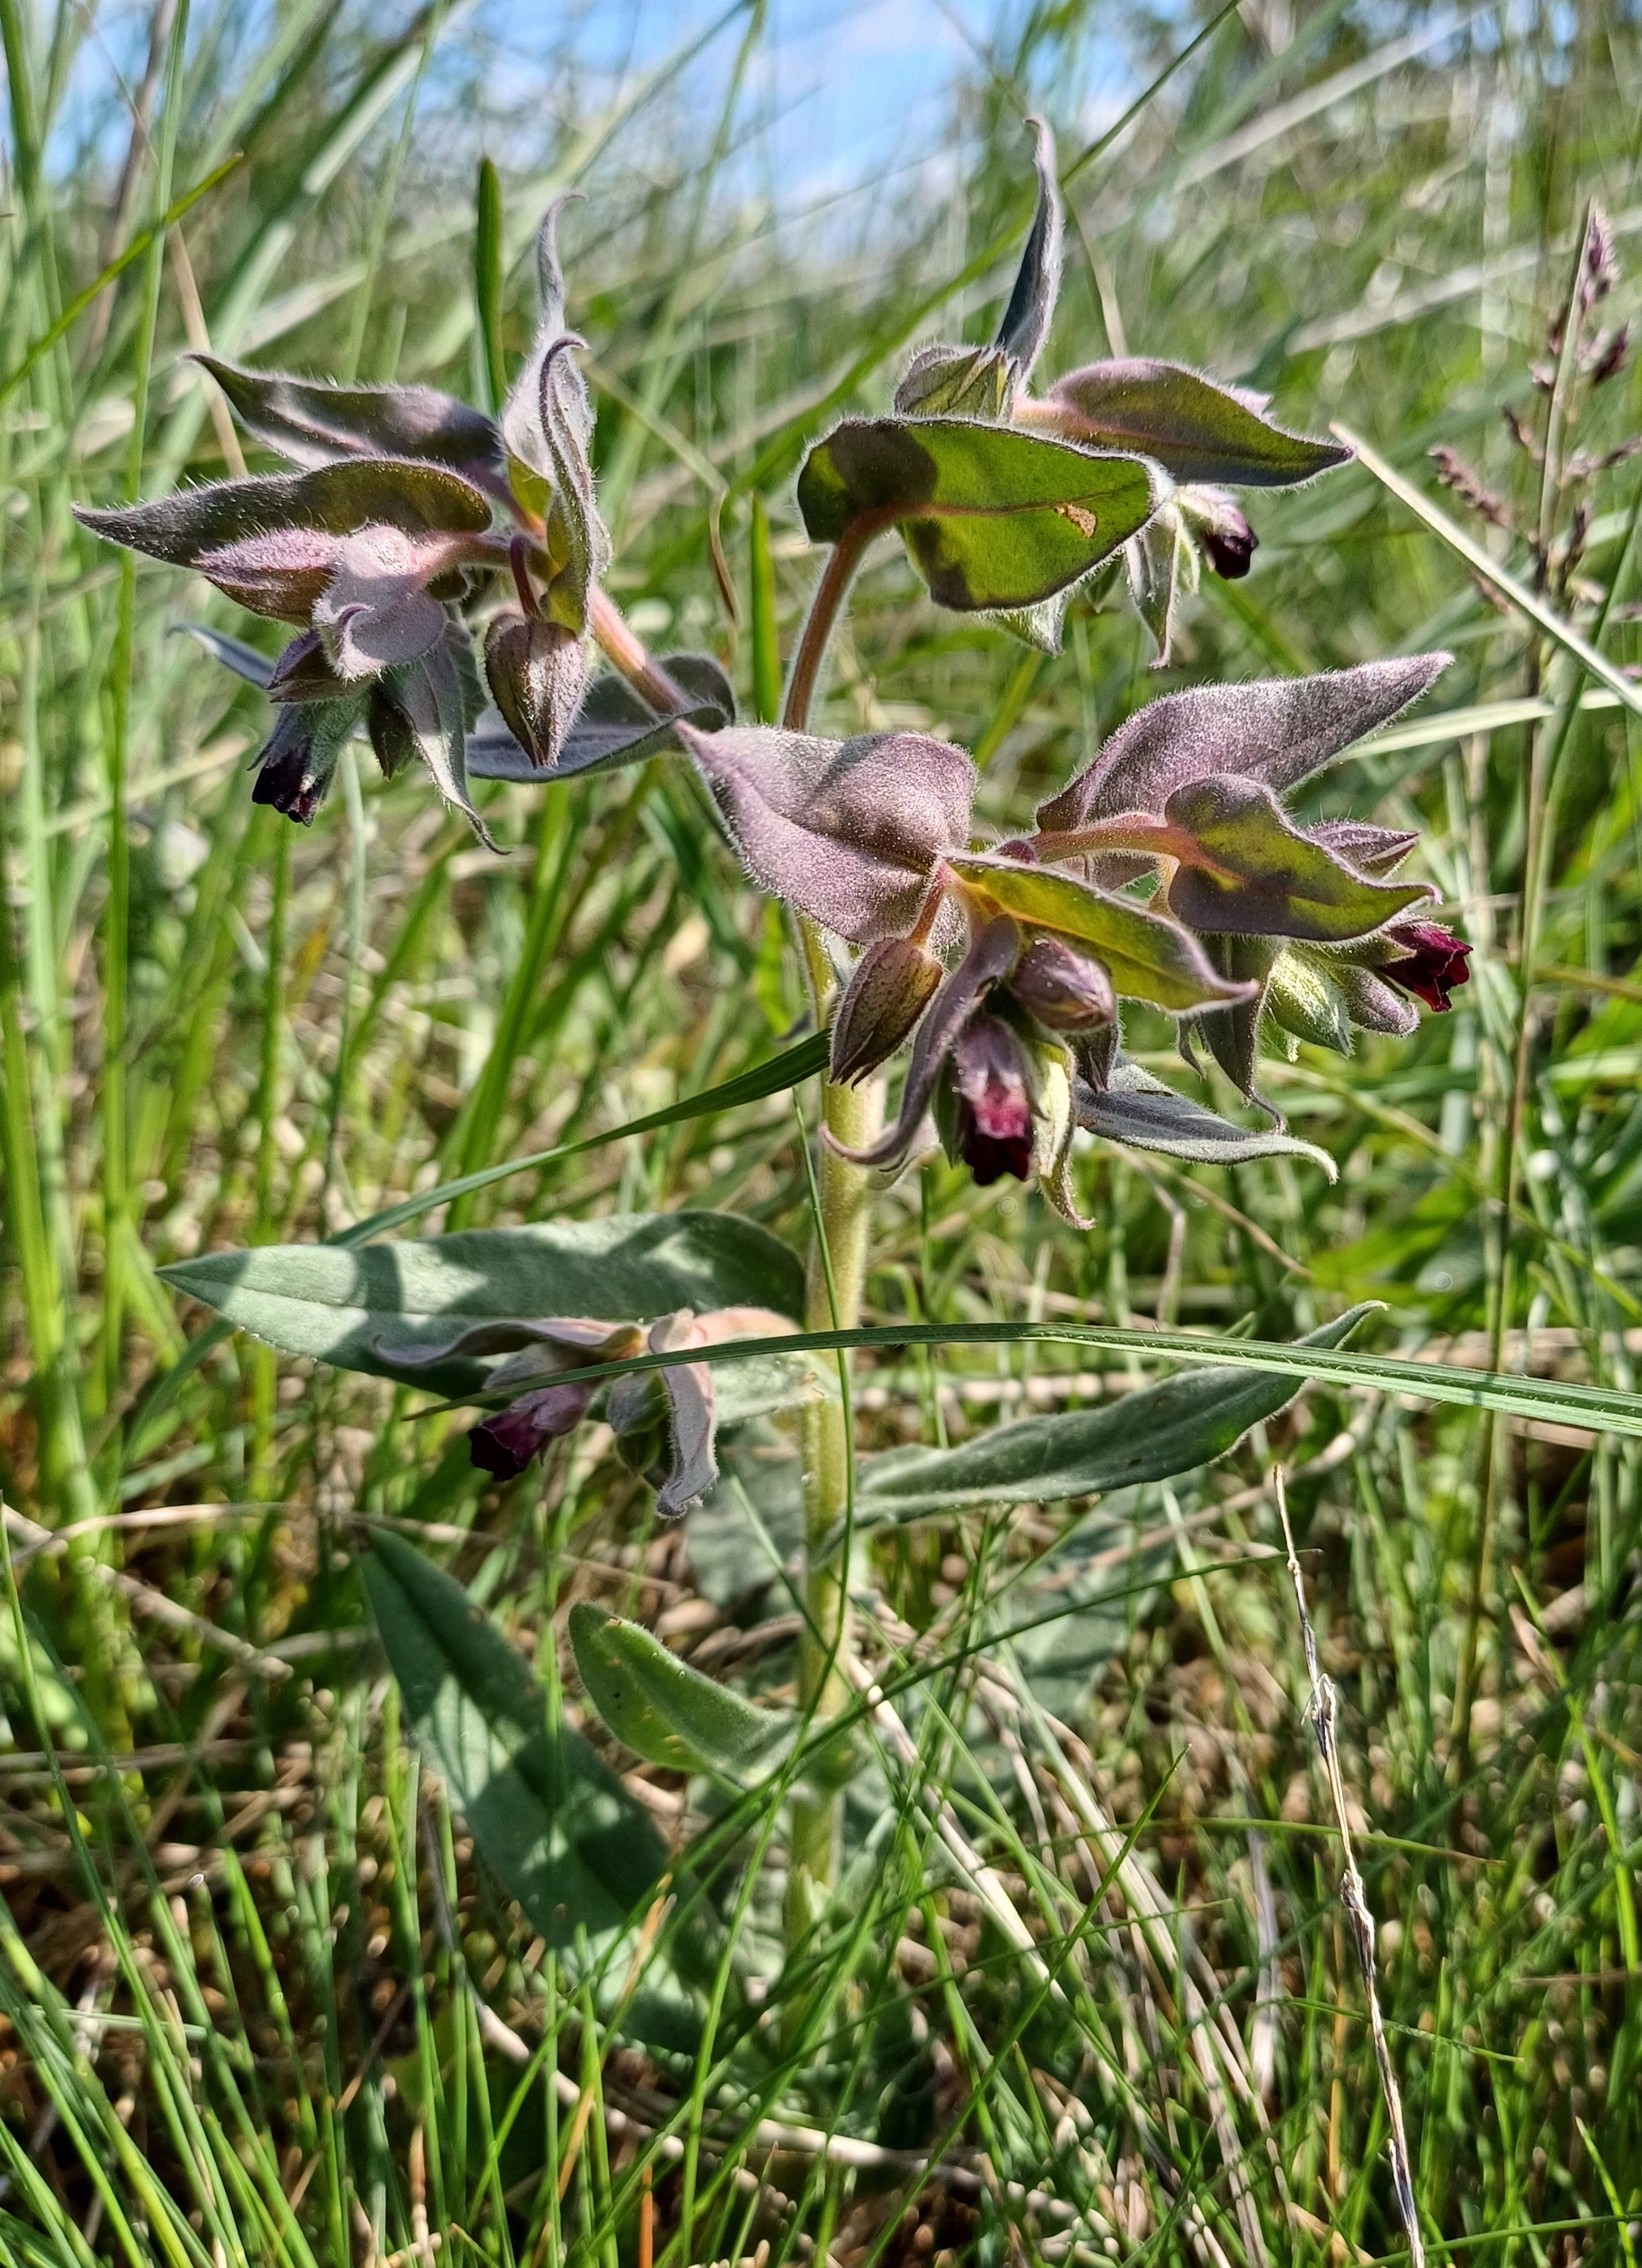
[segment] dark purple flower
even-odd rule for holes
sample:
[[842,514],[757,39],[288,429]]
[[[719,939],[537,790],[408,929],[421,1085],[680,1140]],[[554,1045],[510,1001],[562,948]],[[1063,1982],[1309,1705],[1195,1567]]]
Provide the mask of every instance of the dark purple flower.
[[1409,948],[1403,956],[1380,966],[1377,975],[1425,1001],[1434,1012],[1444,1012],[1451,1006],[1450,991],[1469,981],[1468,958],[1474,948],[1437,924],[1415,923],[1388,932],[1388,941]]
[[978,1186],[989,1186],[1007,1174],[1025,1182],[1031,1175],[1034,1154],[1034,1112],[1028,1071],[1019,1037],[1001,1019],[984,1013],[976,1016],[959,1038],[952,1053],[950,1074],[955,1112],[955,1145]]
[[1201,548],[1213,571],[1226,579],[1240,579],[1248,573],[1258,539],[1246,517],[1239,510],[1217,515],[1215,522],[1200,524],[1197,531]]
[[594,1388],[566,1382],[534,1389],[471,1429],[468,1438],[472,1464],[503,1480],[516,1478],[546,1444],[571,1432],[585,1415]]

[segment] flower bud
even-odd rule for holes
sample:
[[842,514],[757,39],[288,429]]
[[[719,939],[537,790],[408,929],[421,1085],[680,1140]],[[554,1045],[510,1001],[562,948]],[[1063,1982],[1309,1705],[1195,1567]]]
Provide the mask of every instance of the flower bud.
[[1026,949],[1009,983],[1012,993],[1039,1023],[1054,1032],[1082,1032],[1116,1021],[1116,998],[1108,973],[1101,964],[1057,939],[1038,937]]
[[920,350],[912,360],[895,391],[893,406],[897,416],[952,416],[993,422],[1007,416],[1013,377],[1011,356],[999,346],[959,347],[933,344]]
[[579,709],[586,683],[586,665],[581,641],[573,630],[557,622],[512,614],[500,616],[491,624],[485,641],[484,666],[490,689],[508,725],[534,764],[545,769],[556,764]]
[[364,704],[357,694],[349,699],[288,704],[279,710],[271,736],[261,752],[252,791],[253,802],[272,807],[298,824],[311,825],[332,778],[343,742],[357,720]]
[[851,1083],[862,1079],[890,1057],[911,1032],[944,975],[940,962],[909,939],[894,937],[880,939],[864,951],[842,998],[833,1026],[831,1077],[836,1084]]

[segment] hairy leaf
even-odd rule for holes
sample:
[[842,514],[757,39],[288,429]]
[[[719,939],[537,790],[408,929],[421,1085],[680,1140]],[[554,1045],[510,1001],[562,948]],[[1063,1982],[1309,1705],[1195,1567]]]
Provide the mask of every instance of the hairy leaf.
[[1160,813],[1172,791],[1207,775],[1236,775],[1262,782],[1281,794],[1294,786],[1423,694],[1451,658],[1441,653],[1366,664],[1351,669],[1301,678],[1197,688],[1152,701],[1130,717],[1086,770],[1037,811],[1038,826],[1047,831],[1072,830],[1103,815],[1135,810]]
[[468,742],[468,775],[541,784],[628,766],[677,742],[676,725],[682,721],[712,733],[734,721],[734,694],[720,665],[709,656],[687,652],[663,657],[660,665],[688,697],[690,704],[670,718],[658,718],[624,678],[613,672],[598,678],[589,688],[550,773],[545,775],[499,716],[488,714],[480,719]]
[[556,1946],[572,1942],[578,1927],[595,1939],[627,1923],[668,1867],[666,1848],[652,1819],[573,1729],[549,1724],[546,1696],[517,1650],[455,1581],[399,1537],[383,1533],[360,1563],[367,1599],[419,1744],[445,1781],[453,1808],[466,1820],[480,1858],[537,1929]]
[[[999,1503],[1054,1503],[1184,1475],[1226,1454],[1250,1427],[1277,1416],[1294,1397],[1300,1381],[1289,1378],[1199,1367],[1086,1410],[1028,1418],[1000,1427],[953,1450],[911,1447],[863,1460],[858,1489],[859,1516],[865,1523],[943,1518],[958,1510]],[[1296,1343],[1329,1350],[1345,1344],[1373,1305],[1359,1306]]]
[[1198,939],[1177,922],[1128,900],[1115,897],[1047,867],[993,856],[954,856],[946,862],[965,880],[979,886],[998,905],[1024,924],[1073,940],[1103,962],[1119,995],[1148,1000],[1169,1012],[1179,1012],[1241,997],[1243,988],[1230,983],[1215,969]]
[[466,629],[455,624],[423,657],[386,672],[374,689],[370,717],[372,738],[386,772],[391,778],[408,753],[415,753],[426,766],[444,802],[464,815],[488,849],[497,847],[470,799],[467,785],[466,737],[472,708],[471,658]]
[[791,1712],[766,1712],[681,1661],[650,1631],[586,1600],[571,1608],[570,1632],[578,1670],[589,1698],[607,1727],[632,1752],[667,1769],[709,1772],[740,1782],[751,1775],[777,1745],[791,1738],[798,1720]]
[[848,420],[811,451],[800,475],[797,493],[806,531],[817,541],[836,542],[858,521],[902,526],[911,554],[937,602],[960,611],[1028,608],[1080,579],[1145,525],[1157,504],[1153,472],[1138,458],[1101,454],[1009,428],[959,418]]
[[911,733],[873,733],[838,743],[775,728],[747,725],[708,735],[680,724],[679,735],[708,784],[733,842],[754,881],[856,944],[912,926],[939,858],[965,842],[976,774],[968,755],[951,744]]
[[1351,448],[1334,441],[1292,433],[1267,416],[1263,399],[1206,377],[1185,365],[1157,359],[1132,357],[1099,362],[1068,374],[1051,386],[1045,399],[1056,413],[1056,429],[1068,437],[1113,448],[1134,450],[1157,460],[1177,482],[1280,488],[1305,482],[1351,459]]
[[[175,565],[197,568],[207,555],[291,533],[342,537],[371,524],[392,526],[413,536],[435,531],[455,534],[481,534],[490,526],[491,506],[482,492],[456,473],[432,464],[385,459],[357,459],[300,473],[206,484],[143,504],[107,510],[75,507],[80,522],[105,539]],[[325,556],[335,563],[335,547]]]
[[434,460],[494,489],[502,486],[501,434],[493,420],[450,394],[418,385],[345,386],[248,369],[202,351],[188,356],[209,372],[223,390],[240,423],[255,438],[291,462],[309,468],[361,456]]
[[1181,860],[1168,884],[1167,902],[1177,917],[1201,931],[1343,943],[1370,935],[1402,912],[1434,895],[1427,885],[1382,883],[1363,877],[1289,821],[1271,789],[1255,780],[1223,777],[1201,778],[1171,794],[1164,808],[1171,855]]
[[1121,1145],[1142,1149],[1197,1164],[1234,1164],[1273,1155],[1304,1156],[1322,1167],[1331,1182],[1337,1176],[1334,1161],[1324,1150],[1275,1130],[1256,1130],[1237,1126],[1167,1086],[1122,1057],[1112,1068],[1108,1086],[1099,1089],[1083,1079],[1074,1079],[1073,1098],[1077,1123],[1095,1135]]
[[1204,940],[1213,961],[1229,980],[1244,983],[1249,989],[1243,1001],[1204,1012],[1182,1027],[1182,1053],[1200,1039],[1246,1101],[1255,1101],[1260,1027],[1268,983],[1278,947],[1267,938],[1223,935]]
[[444,608],[426,588],[452,563],[450,541],[438,537],[414,538],[390,526],[371,526],[342,538],[337,546],[333,572],[324,592],[313,607],[313,622],[334,672],[344,681],[357,681],[423,655],[442,638],[447,619]]
[[699,1312],[740,1306],[767,1307],[793,1317],[802,1314],[804,1270],[795,1253],[758,1226],[735,1215],[687,1211],[662,1215],[617,1215],[590,1222],[549,1222],[360,1247],[290,1245],[202,1256],[164,1270],[166,1281],[283,1352],[461,1395],[485,1389],[489,1374],[479,1359],[461,1357],[431,1370],[425,1363],[397,1366],[394,1352],[440,1345],[470,1325],[527,1317],[583,1316],[610,1322],[650,1320],[687,1306]]
[[998,334],[997,343],[1010,357],[1021,381],[1029,377],[1049,333],[1060,284],[1064,224],[1057,171],[1056,144],[1052,130],[1042,118],[1029,120],[1035,136],[1035,161],[1038,186],[1037,206],[1020,269]]

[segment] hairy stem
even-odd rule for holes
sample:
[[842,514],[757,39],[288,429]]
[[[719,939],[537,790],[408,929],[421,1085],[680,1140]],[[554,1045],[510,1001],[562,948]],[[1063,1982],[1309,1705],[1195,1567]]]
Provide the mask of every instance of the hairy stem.
[[[799,1705],[822,1720],[838,1715],[853,1696],[846,1666],[851,1642],[847,1590],[848,1523],[852,1491],[852,1447],[846,1356],[841,1356],[841,1398],[815,1404],[805,1415],[803,1466],[806,1627],[799,1646]],[[858,1325],[870,1255],[871,1188],[865,1173],[824,1142],[819,1145],[816,1181],[817,1224],[806,1283],[806,1322],[809,1329],[849,1329]],[[796,1947],[812,1926],[837,1874],[843,1793],[806,1790],[794,1793],[790,1821],[790,1868],[785,1920],[789,1944]],[[852,578],[878,524],[865,518],[855,523],[834,549],[817,583],[790,674],[781,719],[787,730],[802,731],[807,724],[829,637]],[[823,1082],[821,1118],[828,1133],[848,1148],[866,1147],[881,1124],[883,1082],[876,1079],[854,1086]],[[809,987],[819,1027],[824,1023],[833,977],[828,959],[813,924],[800,923]]]
[[644,646],[614,602],[597,586],[592,593],[590,613],[593,637],[612,664],[659,713],[665,715],[689,707],[689,698],[663,668],[652,660]]

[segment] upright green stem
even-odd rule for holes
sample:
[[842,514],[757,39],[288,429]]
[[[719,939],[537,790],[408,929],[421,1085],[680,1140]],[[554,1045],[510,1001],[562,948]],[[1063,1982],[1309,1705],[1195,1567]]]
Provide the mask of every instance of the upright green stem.
[[[799,1642],[799,1705],[821,1721],[839,1715],[852,1697],[845,1666],[851,1640],[848,1601],[847,1528],[853,1480],[848,1394],[814,1404],[805,1415],[803,1449],[806,1628]],[[820,1146],[816,1185],[817,1220],[806,1283],[806,1323],[808,1329],[849,1329],[858,1326],[870,1256],[871,1189],[867,1174],[823,1142]],[[802,1791],[794,1795],[791,1813],[786,1932],[794,1947],[808,1931],[837,1875],[843,1793]],[[806,726],[830,633],[876,523],[864,519],[850,528],[830,555],[815,590],[793,661],[781,719],[789,731]],[[868,1145],[881,1122],[883,1085],[876,1079],[856,1086],[823,1083],[822,1123],[837,1142],[856,1150]],[[819,935],[806,923],[804,939],[809,984],[818,1021],[825,1018],[832,975]]]

